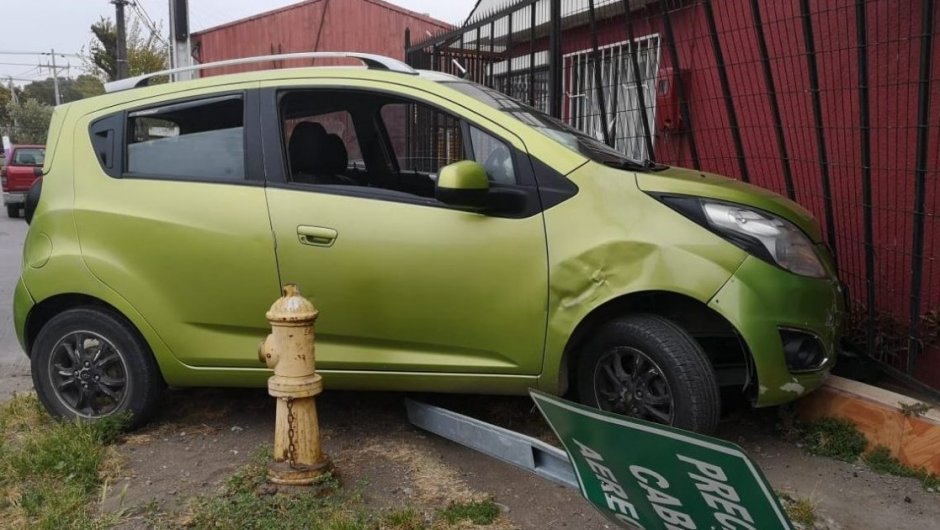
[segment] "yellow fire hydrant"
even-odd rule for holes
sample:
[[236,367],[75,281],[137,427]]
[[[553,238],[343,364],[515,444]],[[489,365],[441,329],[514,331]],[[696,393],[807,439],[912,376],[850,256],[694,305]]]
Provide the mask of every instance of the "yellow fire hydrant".
[[288,284],[283,287],[282,295],[265,315],[272,327],[272,332],[259,346],[259,359],[275,372],[268,380],[269,394],[277,399],[274,450],[274,462],[269,466],[268,477],[274,484],[307,485],[315,482],[333,468],[330,459],[321,449],[318,421],[314,397],[323,391],[322,377],[315,372],[315,350],[314,327],[318,312],[309,300],[303,297],[296,285]]

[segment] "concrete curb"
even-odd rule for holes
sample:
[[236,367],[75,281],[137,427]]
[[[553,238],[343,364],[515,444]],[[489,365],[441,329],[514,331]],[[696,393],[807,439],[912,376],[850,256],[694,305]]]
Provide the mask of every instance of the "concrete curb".
[[920,416],[906,415],[902,405],[912,405],[919,402],[907,396],[848,379],[831,376],[824,386],[798,402],[796,406],[800,419],[811,421],[826,417],[844,418],[853,421],[870,442],[869,449],[882,444],[904,464],[914,468],[923,467],[932,472],[940,475],[940,411],[934,408]]

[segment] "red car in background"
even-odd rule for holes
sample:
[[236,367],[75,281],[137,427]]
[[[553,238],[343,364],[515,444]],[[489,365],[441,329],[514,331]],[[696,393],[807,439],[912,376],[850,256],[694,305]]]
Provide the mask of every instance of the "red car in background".
[[37,178],[37,168],[43,167],[45,154],[45,145],[13,145],[11,149],[5,153],[6,163],[0,171],[0,182],[2,180],[3,202],[7,209],[8,217],[13,218],[19,217],[21,210],[24,206],[26,193]]

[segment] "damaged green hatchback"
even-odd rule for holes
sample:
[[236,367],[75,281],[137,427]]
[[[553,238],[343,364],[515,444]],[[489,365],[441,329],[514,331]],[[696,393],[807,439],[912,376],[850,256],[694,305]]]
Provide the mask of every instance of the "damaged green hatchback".
[[530,388],[572,394],[588,405],[694,430],[710,431],[719,421],[721,386],[741,388],[757,407],[784,403],[819,387],[835,362],[842,293],[815,220],[802,207],[773,193],[723,177],[636,161],[503,94],[445,74],[414,70],[399,61],[365,54],[317,53],[302,56],[358,59],[369,68],[296,68],[224,75],[147,87],[151,75],[113,83],[108,94],[56,107],[50,132],[43,180],[28,196],[29,228],[15,301],[16,331],[31,360],[35,387],[46,408],[60,416],[94,418],[127,410],[141,423],[157,406],[162,388],[169,386],[264,386],[270,372],[257,360],[257,342],[268,332],[264,312],[279,295],[281,283],[297,283],[322,312],[317,325],[317,363],[329,389],[521,394]]

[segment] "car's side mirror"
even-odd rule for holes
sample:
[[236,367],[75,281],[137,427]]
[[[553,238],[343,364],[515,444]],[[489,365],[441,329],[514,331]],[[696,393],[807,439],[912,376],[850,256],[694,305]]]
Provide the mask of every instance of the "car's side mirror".
[[477,209],[483,209],[487,207],[489,187],[489,181],[484,167],[475,161],[465,160],[450,164],[440,169],[436,185],[435,194],[437,199],[446,204],[461,207]]

